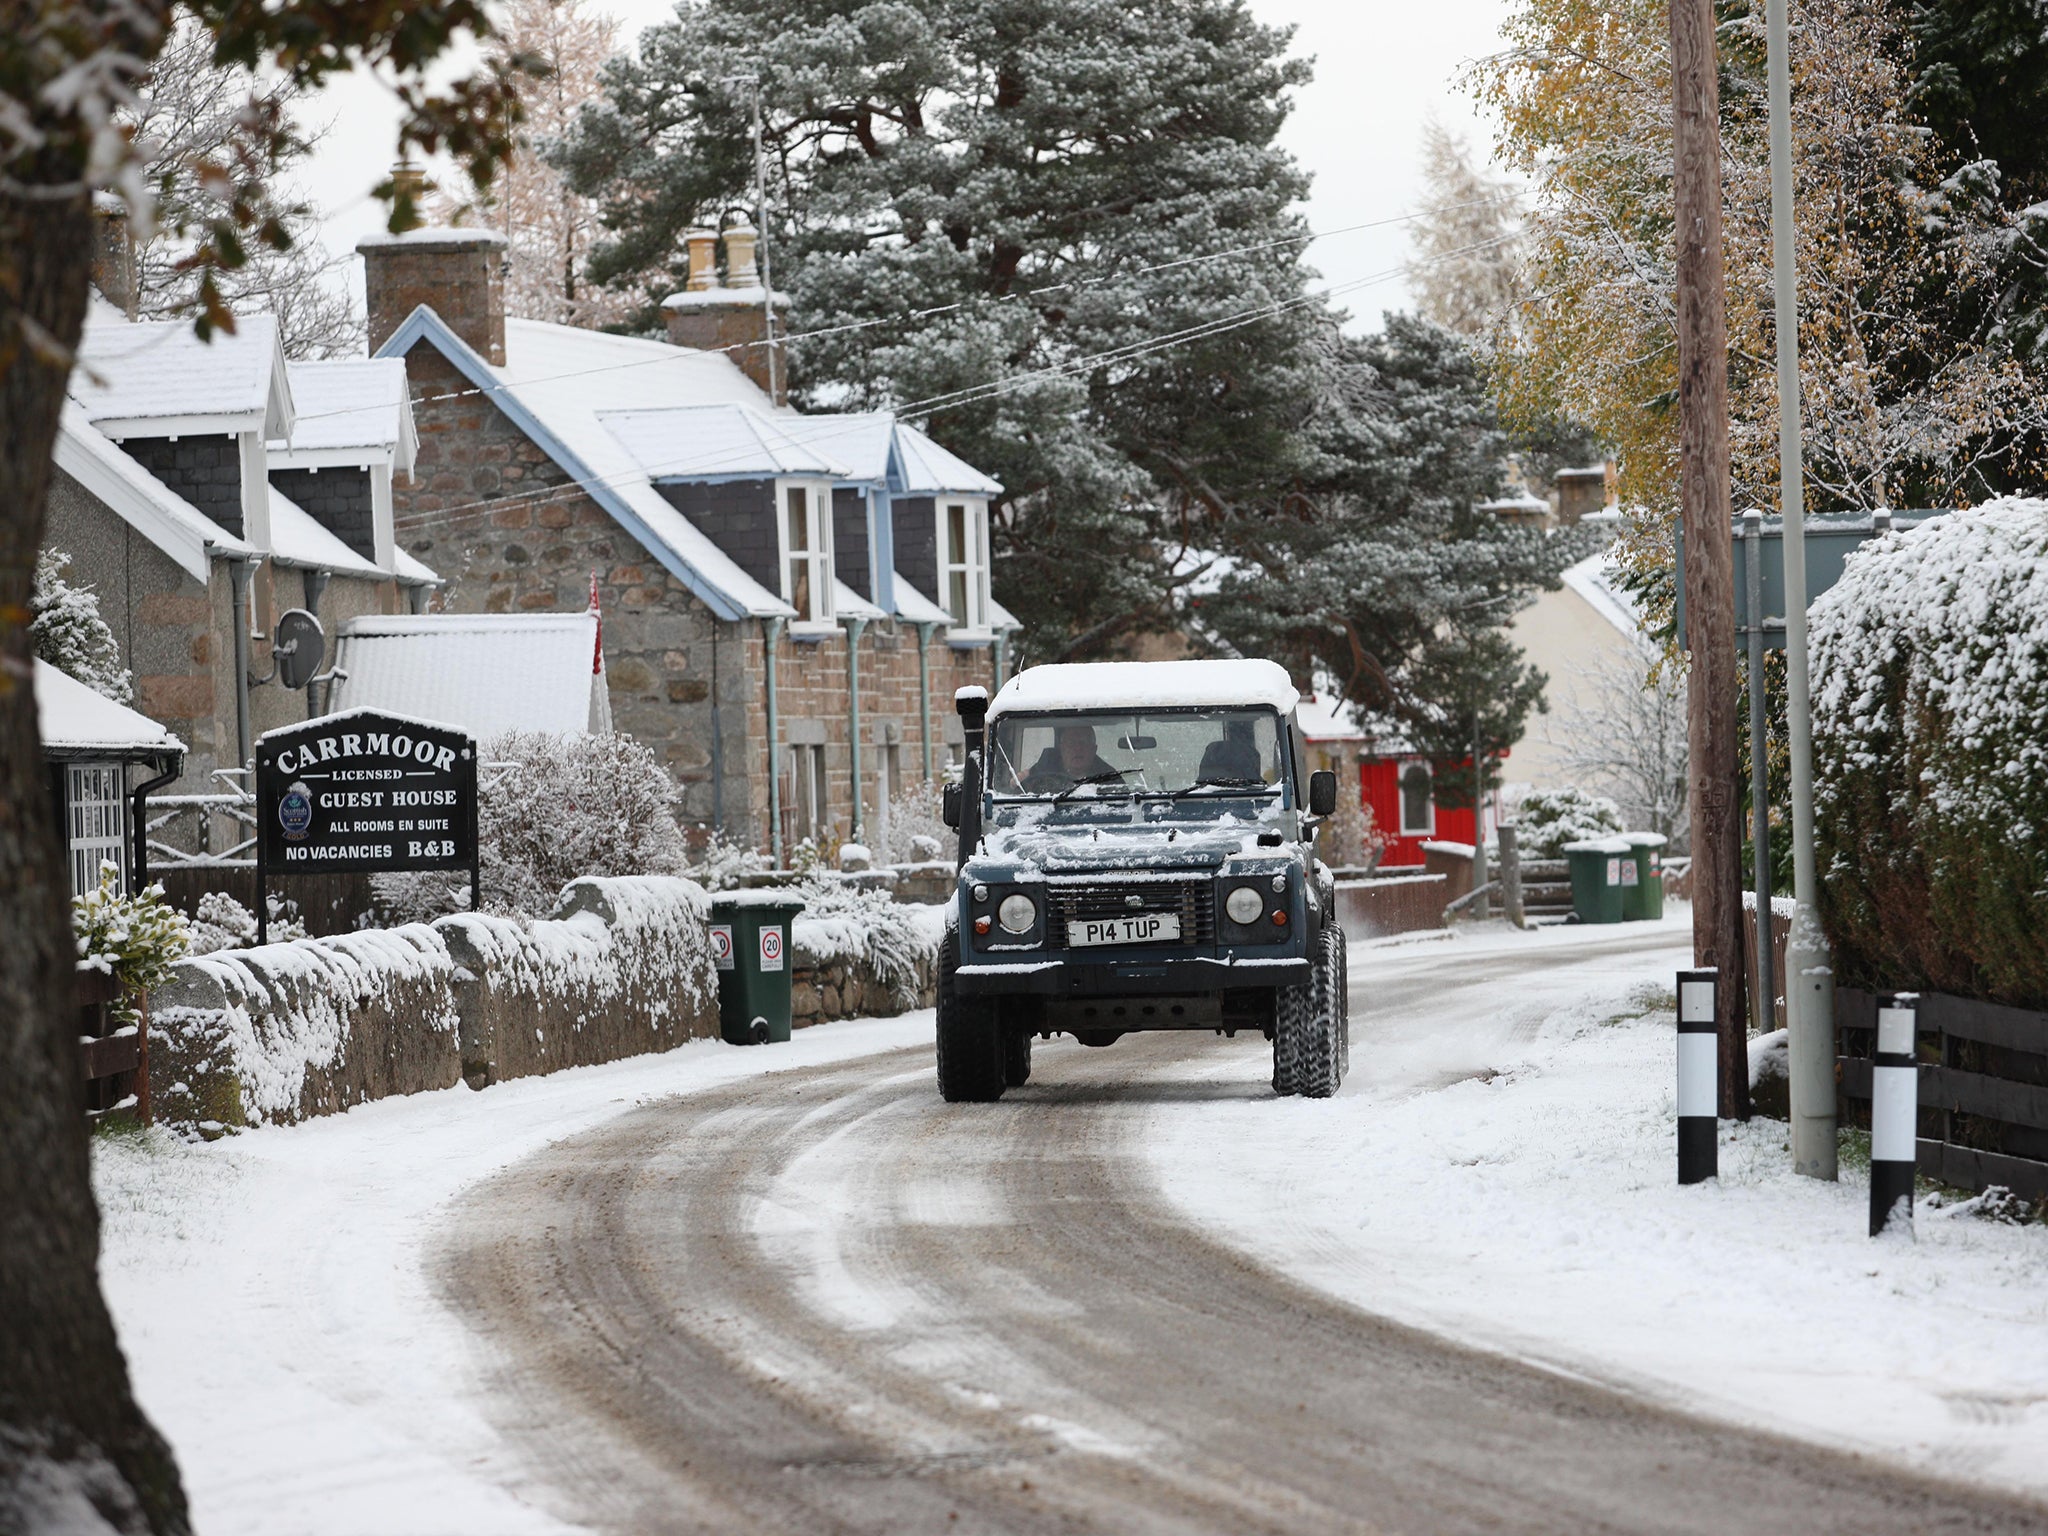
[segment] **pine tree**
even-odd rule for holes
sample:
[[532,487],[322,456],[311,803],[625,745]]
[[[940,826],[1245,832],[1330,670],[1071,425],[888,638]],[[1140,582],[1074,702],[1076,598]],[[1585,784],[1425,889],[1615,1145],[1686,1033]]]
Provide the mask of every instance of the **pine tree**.
[[[997,591],[1024,621],[1033,659],[1111,654],[1126,636],[1171,622],[1176,565],[1185,546],[1215,544],[1217,529],[1280,501],[1309,458],[1300,430],[1318,392],[1297,205],[1307,180],[1275,139],[1306,66],[1286,58],[1287,33],[1258,25],[1243,0],[886,0],[704,0],[643,35],[637,55],[607,67],[605,100],[588,108],[558,157],[577,189],[602,199],[613,238],[593,257],[592,274],[607,278],[666,268],[646,298],[676,284],[681,232],[751,202],[750,87],[732,77],[759,78],[770,176],[768,232],[777,284],[791,293],[793,328],[812,334],[791,349],[796,398],[814,407],[898,407],[1007,486],[995,512]],[[951,404],[939,397],[994,382],[1002,392]]]
[[[1508,442],[1497,417],[1481,355],[1470,342],[1423,319],[1390,313],[1380,334],[1362,340],[1331,334],[1323,370],[1328,398],[1311,425],[1321,454],[1318,473],[1289,508],[1248,532],[1215,596],[1200,600],[1203,620],[1241,649],[1282,659],[1300,676],[1328,675],[1346,698],[1373,714],[1396,721],[1426,755],[1451,763],[1471,756],[1475,720],[1487,754],[1499,753],[1523,735],[1530,714],[1543,706],[1544,675],[1529,666],[1501,627],[1535,590],[1556,586],[1561,570],[1587,552],[1588,537],[1568,530],[1550,534],[1501,522],[1478,506],[1499,492]],[[1451,774],[1444,783],[1447,804],[1470,791]]]
[[53,549],[44,549],[38,557],[30,606],[33,617],[30,627],[37,656],[115,702],[125,704],[132,700],[132,675],[121,663],[117,639],[100,612],[96,588],[68,584],[63,578],[71,556]]

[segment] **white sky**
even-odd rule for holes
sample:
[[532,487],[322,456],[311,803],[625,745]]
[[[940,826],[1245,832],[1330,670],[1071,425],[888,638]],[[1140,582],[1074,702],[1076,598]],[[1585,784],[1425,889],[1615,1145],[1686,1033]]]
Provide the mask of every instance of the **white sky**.
[[[1314,177],[1308,211],[1312,229],[1334,230],[1411,211],[1420,201],[1418,166],[1421,125],[1430,113],[1483,151],[1491,137],[1457,79],[1467,63],[1496,50],[1505,0],[1440,0],[1418,5],[1362,0],[1252,0],[1253,11],[1269,23],[1296,26],[1294,52],[1315,58],[1316,79],[1298,97],[1282,140]],[[355,242],[381,225],[382,207],[367,195],[391,163],[397,115],[388,93],[369,80],[344,79],[313,104],[312,122],[332,118],[332,126],[303,179],[303,190],[326,215],[325,241],[335,252],[352,252]],[[1407,252],[1407,232],[1398,226],[1329,237],[1310,248],[1309,261],[1331,282],[1348,282],[1399,267]],[[1357,328],[1375,328],[1381,311],[1406,303],[1405,286],[1395,277],[1344,297]],[[672,0],[596,0],[622,19],[627,37],[671,14]],[[361,268],[357,261],[351,284],[360,304]]]

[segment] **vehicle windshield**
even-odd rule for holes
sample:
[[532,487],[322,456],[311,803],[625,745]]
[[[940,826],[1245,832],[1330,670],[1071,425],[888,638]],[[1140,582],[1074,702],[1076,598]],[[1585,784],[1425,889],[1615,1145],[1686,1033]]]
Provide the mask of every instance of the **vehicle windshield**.
[[1057,714],[1005,714],[990,728],[988,787],[994,795],[1051,799],[1114,798],[1136,795],[1277,795],[1285,779],[1278,715],[1266,708],[1205,708],[1152,711],[1092,711]]

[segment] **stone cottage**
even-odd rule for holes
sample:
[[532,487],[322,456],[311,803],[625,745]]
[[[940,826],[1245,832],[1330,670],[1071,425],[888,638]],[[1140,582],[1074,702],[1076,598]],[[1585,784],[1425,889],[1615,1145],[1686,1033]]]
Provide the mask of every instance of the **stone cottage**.
[[873,836],[893,797],[940,772],[959,741],[951,699],[959,686],[1000,684],[1014,622],[989,591],[988,501],[1002,488],[909,425],[884,414],[798,415],[781,398],[779,357],[767,338],[771,300],[753,272],[752,231],[741,224],[725,234],[722,279],[712,233],[691,236],[688,288],[668,301],[668,343],[506,317],[502,237],[484,229],[425,229],[364,240],[370,343],[377,357],[405,360],[419,436],[417,480],[396,494],[398,543],[447,579],[435,602],[445,612],[576,611],[598,586],[611,712],[616,727],[655,747],[683,785],[685,815],[783,855],[806,836]]

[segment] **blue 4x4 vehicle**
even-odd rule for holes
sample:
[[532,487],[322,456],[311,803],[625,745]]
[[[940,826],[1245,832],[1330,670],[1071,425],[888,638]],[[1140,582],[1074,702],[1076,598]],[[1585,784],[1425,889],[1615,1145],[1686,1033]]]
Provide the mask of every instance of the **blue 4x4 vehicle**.
[[938,1079],[946,1100],[993,1100],[1029,1078],[1032,1040],[1065,1031],[1089,1046],[1107,1046],[1132,1030],[1259,1030],[1274,1043],[1274,1089],[1319,1098],[1335,1092],[1348,1063],[1345,939],[1334,918],[1332,874],[1314,855],[1314,825],[1335,809],[1335,776],[1306,772],[1295,711],[1299,696],[1281,667],[1262,660],[1041,666],[1014,677],[991,703],[979,688],[957,696],[968,751],[962,784],[947,788],[946,819],[959,833],[959,875],[940,965],[937,1032]]

